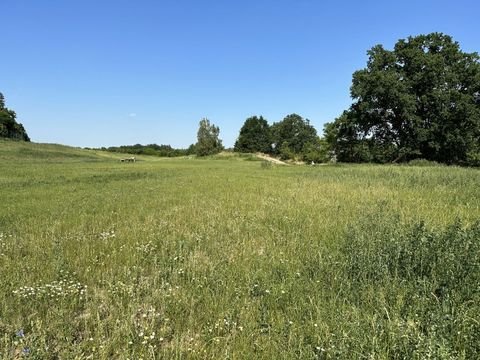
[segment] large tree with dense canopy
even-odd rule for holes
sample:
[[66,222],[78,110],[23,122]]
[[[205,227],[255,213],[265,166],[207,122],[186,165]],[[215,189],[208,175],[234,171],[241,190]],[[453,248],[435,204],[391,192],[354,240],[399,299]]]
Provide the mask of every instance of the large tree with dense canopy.
[[480,61],[479,54],[462,52],[458,43],[449,36],[439,33],[434,33],[399,40],[392,51],[378,45],[369,50],[367,68],[354,72],[351,90],[351,95],[354,101],[351,107],[332,123],[326,126],[327,135],[340,161],[376,161],[380,162],[405,161],[416,158],[423,158],[444,163],[475,164],[480,162]]

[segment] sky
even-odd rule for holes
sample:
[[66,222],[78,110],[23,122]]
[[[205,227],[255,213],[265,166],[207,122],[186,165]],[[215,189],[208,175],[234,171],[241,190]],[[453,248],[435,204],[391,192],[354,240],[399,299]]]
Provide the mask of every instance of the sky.
[[232,147],[246,118],[260,114],[271,123],[281,121],[287,114],[296,113],[308,119],[321,135],[324,124],[337,118],[352,102],[349,92],[353,72],[366,66],[368,49],[379,43],[391,50],[398,39],[433,32],[442,32],[451,35],[465,52],[480,52],[479,0],[336,1],[328,0],[197,0],[0,0],[1,23],[0,86],[8,107],[16,111],[18,121],[23,123],[32,141],[84,147],[94,147],[158,143],[184,148],[195,142],[199,121],[205,117],[220,128],[220,137],[226,147]]

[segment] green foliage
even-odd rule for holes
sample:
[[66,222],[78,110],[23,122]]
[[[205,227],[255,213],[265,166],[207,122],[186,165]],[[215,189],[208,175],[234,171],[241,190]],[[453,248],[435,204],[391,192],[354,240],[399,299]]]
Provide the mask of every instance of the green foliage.
[[308,119],[304,119],[300,116],[296,114],[292,114],[286,116],[282,121],[273,124],[271,128],[274,147],[273,152],[275,154],[281,155],[282,158],[287,159],[292,159],[297,157],[301,158],[305,147],[308,144],[314,144],[318,142],[317,133],[315,129],[310,123]]
[[386,162],[407,161],[419,157],[439,162],[461,164],[474,163],[480,141],[480,58],[477,53],[465,53],[461,51],[458,43],[449,36],[436,33],[398,40],[393,51],[389,51],[378,45],[368,51],[369,59],[366,68],[354,73],[350,96],[355,100],[350,109],[334,122],[337,141],[330,141],[341,161],[367,161]]
[[164,157],[169,157],[186,156],[195,154],[195,151],[193,143],[188,149],[175,149],[169,145],[162,145],[152,144],[146,145],[136,144],[134,145],[127,145],[116,147],[102,148],[102,150],[112,152],[133,154],[146,155],[150,155]]
[[31,141],[27,134],[22,124],[16,122],[16,113],[13,111],[5,107],[5,101],[4,97],[2,93],[0,93],[0,138],[8,138],[16,140]]
[[240,131],[240,135],[235,144],[234,150],[238,152],[255,152],[272,153],[285,160],[289,159],[300,160],[310,162],[326,162],[329,157],[329,148],[326,142],[318,138],[315,128],[311,126],[308,119],[304,119],[300,116],[296,114],[292,114],[285,117],[281,122],[274,123],[270,128],[267,121],[262,117],[251,117],[246,120]]
[[479,167],[480,165],[480,144],[479,142],[476,146],[472,146],[471,150],[470,148],[467,154],[467,164]]
[[253,116],[247,119],[242,127],[238,138],[234,146],[234,151],[239,152],[252,153],[256,152],[271,153],[272,149],[272,140],[270,127],[267,121],[262,117]]
[[480,280],[480,222],[464,227],[459,220],[443,230],[431,230],[422,222],[409,226],[399,225],[399,218],[384,215],[368,217],[364,224],[350,231],[344,245],[342,262],[351,289],[349,293],[354,296],[347,300],[367,313],[375,312],[375,303],[378,308],[378,316],[382,310],[384,314],[376,322],[378,340],[398,359],[433,358],[445,359],[460,358],[471,359],[480,357],[480,346],[477,338],[480,333],[480,324],[477,316],[480,312],[480,292],[478,286]]
[[204,156],[216,154],[222,151],[223,149],[222,141],[219,138],[219,134],[220,132],[219,127],[209,123],[211,122],[205,118],[200,121],[198,130],[197,135],[197,142],[195,146],[196,154],[199,156]]
[[342,115],[333,122],[325,124],[324,131],[325,140],[327,143],[327,147],[331,153],[335,154],[337,161],[342,162],[372,162],[372,155],[370,151],[369,143],[369,139],[362,139],[358,134],[359,132],[358,127],[355,123],[351,112],[345,111]]
[[308,163],[314,162],[315,163],[325,163],[331,160],[331,158],[328,144],[325,139],[317,137],[316,141],[312,141],[305,144],[302,153],[302,160]]

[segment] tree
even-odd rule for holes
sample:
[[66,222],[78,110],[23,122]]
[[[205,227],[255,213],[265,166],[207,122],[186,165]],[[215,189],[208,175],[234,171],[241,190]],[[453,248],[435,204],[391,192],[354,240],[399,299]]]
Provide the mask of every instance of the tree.
[[331,157],[330,156],[329,148],[328,143],[323,138],[317,137],[315,141],[306,143],[302,151],[302,157],[301,159],[307,163],[312,163],[310,162],[319,163],[324,163],[329,161]]
[[[461,51],[458,43],[453,41],[451,37],[440,33],[434,33],[399,40],[392,51],[386,50],[379,44],[368,51],[369,58],[366,69],[354,72],[351,93],[354,102],[348,111],[335,121],[333,126],[337,129],[339,138],[335,140],[336,151],[344,154],[347,159],[364,161],[366,157],[378,162],[395,161],[405,161],[416,158],[420,158],[447,163],[470,163],[480,158],[480,58],[477,53],[465,53]],[[346,154],[355,143],[357,151],[359,143],[363,149],[368,148],[368,156],[358,159],[354,153]]]
[[270,153],[272,148],[271,149],[272,141],[270,127],[267,121],[262,117],[253,116],[246,119],[246,120],[240,131],[239,136],[234,146],[234,151],[239,152],[257,152]]
[[307,144],[311,143],[315,144],[318,140],[317,133],[314,127],[310,123],[308,119],[304,119],[300,116],[296,114],[287,115],[282,121],[272,124],[272,135],[274,147],[274,153],[280,155],[284,158],[290,158],[301,157],[305,147]]
[[350,111],[344,111],[344,113],[332,123],[326,123],[324,127],[324,138],[328,146],[329,153],[335,156],[336,160],[340,162],[368,162],[372,161],[369,145],[369,139],[364,139],[359,135],[361,132],[354,118],[352,118],[354,114]]
[[205,118],[200,121],[197,136],[197,143],[195,146],[196,154],[199,156],[205,156],[214,154],[218,153],[223,150],[222,142],[219,138],[220,131],[218,127],[211,123],[208,119]]
[[5,107],[5,101],[4,97],[2,93],[0,93],[0,137],[9,138],[17,140],[30,141],[30,140],[22,124],[16,122],[16,113],[12,110]]
[[192,155],[196,154],[196,146],[195,144],[191,144],[186,150],[186,155]]

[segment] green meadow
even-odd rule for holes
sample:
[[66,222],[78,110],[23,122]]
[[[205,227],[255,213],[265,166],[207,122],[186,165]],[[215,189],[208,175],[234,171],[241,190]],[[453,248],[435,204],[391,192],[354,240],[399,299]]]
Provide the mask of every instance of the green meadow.
[[480,171],[476,169],[440,166],[374,165],[275,166],[250,155],[221,154],[207,159],[139,157],[135,163],[120,163],[122,155],[60,146],[0,141],[0,359],[480,359]]

